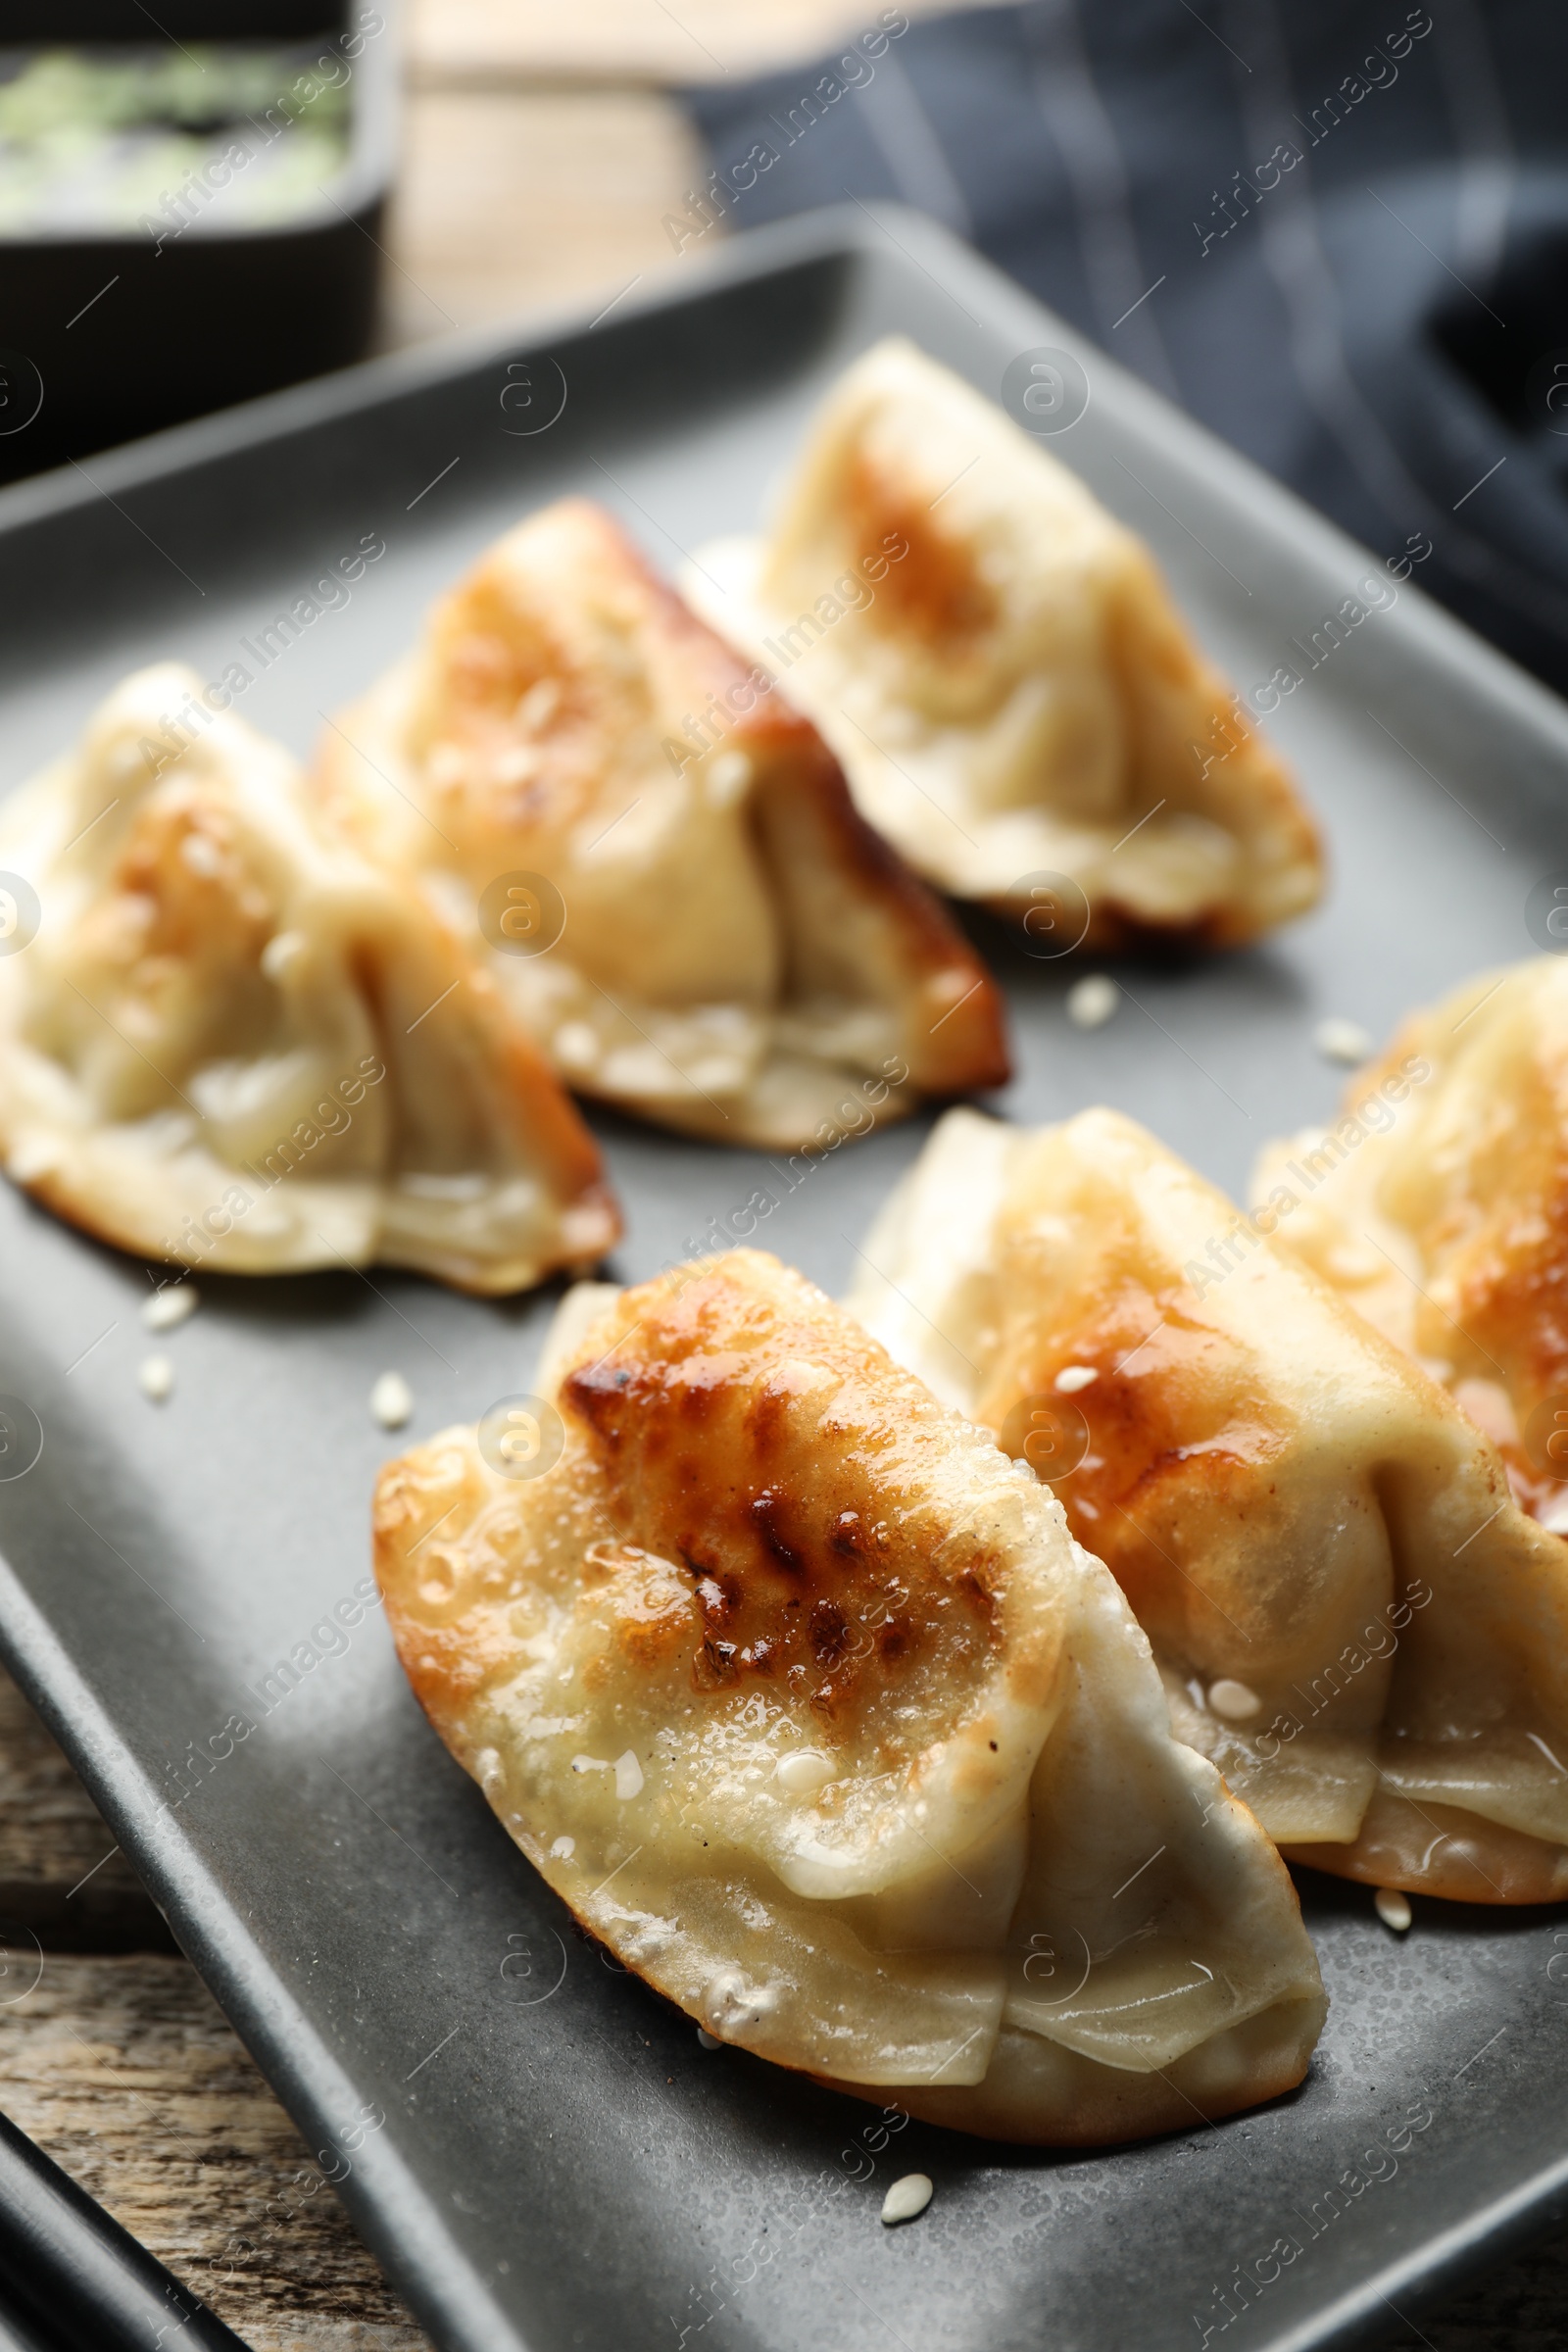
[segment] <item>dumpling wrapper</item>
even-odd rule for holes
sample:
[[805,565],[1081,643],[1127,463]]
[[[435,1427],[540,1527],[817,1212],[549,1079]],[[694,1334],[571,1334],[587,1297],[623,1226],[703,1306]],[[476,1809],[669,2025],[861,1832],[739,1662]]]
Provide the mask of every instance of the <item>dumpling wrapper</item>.
[[745,1251],[688,1265],[624,1294],[586,1286],[564,1304],[536,1386],[559,1405],[565,1445],[549,1476],[510,1480],[489,1466],[471,1430],[448,1430],[383,1472],[376,1502],[376,1565],[399,1653],[423,1707],[525,1854],[598,1938],[716,2035],[845,2088],[961,2129],[1021,2140],[1097,2142],[1137,2137],[1255,2103],[1299,2082],[1326,2012],[1317,1967],[1279,1857],[1210,1766],[1174,1740],[1149,1647],[1109,1576],[1071,1542],[1052,1495],[889,1358],[845,1312],[767,1254]]
[[895,1356],[1053,1478],[1074,1535],[1110,1566],[1153,1644],[1179,1737],[1210,1757],[1287,1854],[1342,1876],[1477,1902],[1534,1902],[1568,1896],[1568,1551],[1516,1506],[1497,1452],[1431,1379],[1268,1235],[1275,1211],[1249,1223],[1224,1196],[1126,1117],[1101,1108],[1032,1132],[956,1111],[945,1118],[867,1239],[851,1305]]
[[[230,712],[212,713],[193,671],[169,663],[127,677],[96,713],[78,747],[22,789],[0,813],[0,869],[24,877],[42,910],[36,938],[0,960],[0,1152],[8,1174],[65,1218],[138,1255],[257,1275],[377,1261],[420,1270],[474,1293],[512,1293],[555,1269],[594,1264],[621,1230],[593,1139],[483,970],[412,884],[377,870],[325,825],[295,760]],[[186,748],[166,722],[184,706]]]
[[[1568,1536],[1568,965],[1545,956],[1482,974],[1406,1021],[1385,1054],[1355,1076],[1334,1128],[1309,1130],[1264,1151],[1253,1182],[1262,1195],[1284,1184],[1298,1198],[1280,1237],[1397,1346],[1416,1356],[1500,1448],[1520,1503],[1555,1533]],[[1391,1080],[1418,1065],[1424,1075],[1385,1109]]]
[[1079,922],[1069,906],[1032,898],[1030,884],[1052,874],[1077,883],[1088,903],[1083,945],[1094,950],[1152,935],[1227,946],[1250,940],[1311,907],[1322,886],[1318,832],[1287,773],[1193,638],[1145,545],[1108,514],[1071,471],[970,386],[901,338],[886,339],[854,365],[823,403],[766,537],[704,546],[682,583],[705,615],[766,664],[840,756],[861,813],[932,883],[1018,921],[1048,945]]
[[838,764],[818,735],[658,579],[613,518],[585,500],[563,501],[509,531],[432,612],[421,645],[327,729],[318,758],[320,785],[373,840],[377,856],[443,880],[455,916],[473,927],[486,890],[510,873],[542,875],[560,898],[565,929],[540,953],[505,952],[489,928],[494,975],[566,1084],[654,1120],[717,1141],[791,1150],[839,1139],[841,1124],[820,1135],[858,1080],[894,1081],[880,1117],[903,1116],[922,1095],[962,1093],[1004,1083],[1009,1069],[1001,996],[984,965],[936,900],[858,815]]

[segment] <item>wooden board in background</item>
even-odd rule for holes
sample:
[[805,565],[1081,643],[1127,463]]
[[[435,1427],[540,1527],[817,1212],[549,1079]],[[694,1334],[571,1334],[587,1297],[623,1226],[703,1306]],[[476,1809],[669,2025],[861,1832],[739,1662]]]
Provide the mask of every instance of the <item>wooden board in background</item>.
[[429,91],[410,95],[404,126],[404,165],[386,234],[391,263],[383,280],[383,347],[390,347],[548,309],[611,299],[633,279],[670,269],[678,257],[662,222],[701,172],[701,151],[681,110],[668,99],[638,90],[540,93],[498,91],[483,93]]
[[367,2251],[272,2093],[167,1929],[65,1758],[7,1676],[0,1672],[0,2107],[259,2352],[428,2352],[426,2339]]
[[[560,81],[668,86],[770,73],[877,26],[886,0],[590,0],[586,8],[562,8],[553,0],[412,0],[408,32],[409,69],[413,85]],[[903,13],[910,19],[943,13],[947,7],[986,5],[986,0],[903,0]]]

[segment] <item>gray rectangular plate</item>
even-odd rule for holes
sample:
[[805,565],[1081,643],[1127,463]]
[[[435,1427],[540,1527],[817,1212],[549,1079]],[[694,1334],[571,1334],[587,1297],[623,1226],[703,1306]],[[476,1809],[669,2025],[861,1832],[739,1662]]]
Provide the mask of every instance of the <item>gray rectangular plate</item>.
[[[397,1274],[205,1284],[202,1313],[167,1342],[179,1384],[163,1409],[136,1391],[148,1272],[0,1191],[0,1389],[31,1401],[47,1433],[36,1470],[0,1488],[0,1644],[388,2268],[440,2343],[468,2352],[682,2346],[858,2352],[1121,2352],[1217,2342],[1255,2349],[1341,2343],[1553,2213],[1568,2184],[1568,1994],[1550,1914],[1483,1914],[1422,1902],[1402,1943],[1377,1924],[1368,1891],[1301,1875],[1334,2009],[1307,2085],[1272,2109],[1130,2151],[1066,2155],[1000,2149],[912,2125],[885,2142],[872,2111],[731,2051],[704,2052],[690,2024],[582,1942],[422,1720],[374,1610],[350,1638],[311,1633],[367,1573],[368,1490],[389,1445],[367,1409],[373,1377],[397,1366],[416,1390],[417,1438],[526,1386],[552,1297],[482,1305]],[[1210,650],[1249,686],[1288,661],[1306,674],[1271,724],[1329,828],[1335,870],[1325,909],[1255,952],[1176,966],[1118,966],[1130,993],[1109,1027],[1085,1037],[1064,1019],[1065,971],[985,932],[1010,995],[1020,1075],[999,1107],[1037,1122],[1102,1101],[1128,1110],[1234,1192],[1263,1140],[1328,1111],[1342,1083],[1309,1044],[1323,1014],[1350,1015],[1381,1037],[1401,1012],[1486,963],[1528,954],[1527,892],[1564,855],[1568,723],[1559,705],[1407,588],[1312,669],[1291,650],[1390,553],[1357,550],[928,224],[895,211],[788,224],[679,267],[660,300],[518,343],[469,342],[304,388],[0,496],[0,789],[73,739],[98,697],[133,664],[177,654],[211,678],[329,563],[379,531],[388,553],[243,693],[243,715],[306,753],[321,721],[412,638],[428,600],[515,516],[570,489],[603,497],[668,568],[708,534],[751,525],[823,387],[875,336],[901,329],[994,395],[1007,361],[1045,345],[1080,350],[1094,396],[1057,450],[1155,549]],[[603,1118],[599,1122],[630,1228],[616,1270],[641,1279],[760,1189],[778,1200],[759,1238],[836,1292],[874,1208],[922,1142],[917,1124],[844,1145],[791,1188],[763,1160]],[[885,2186],[911,2168],[931,2173],[936,2201],[914,2228],[878,2227]],[[301,1643],[324,1653],[274,1705],[256,1686]]]

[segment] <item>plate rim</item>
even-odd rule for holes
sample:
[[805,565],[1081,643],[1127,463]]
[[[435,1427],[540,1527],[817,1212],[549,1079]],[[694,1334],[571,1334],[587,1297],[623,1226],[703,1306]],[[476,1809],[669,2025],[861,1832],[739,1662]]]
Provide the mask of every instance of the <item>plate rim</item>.
[[[156,1792],[62,1640],[0,1549],[0,1656],[63,1748],[208,1986],[298,2129],[313,2138],[327,2091],[349,2103],[353,2081],[316,2029]],[[954,281],[985,293],[995,327],[1015,319],[1020,337],[1047,333],[1091,356],[1146,437],[1175,451],[1197,477],[1220,477],[1254,520],[1321,570],[1359,566],[1380,559],[1248,458],[1168,401],[939,223],[902,205],[845,203],[764,224],[660,270],[642,294],[617,306],[617,321],[649,320],[813,263],[888,261],[887,244],[951,295]],[[470,375],[522,345],[543,353],[593,331],[589,304],[571,301],[368,360],[96,455],[91,482],[68,465],[0,489],[0,543],[90,508],[109,490],[137,492]],[[355,2175],[338,2188],[356,2226],[434,2340],[479,2347],[527,2343],[519,2323],[491,2302],[477,2268],[392,2149],[368,2141]],[[1568,2208],[1568,2131],[1563,2155],[1298,2321],[1253,2338],[1253,2352],[1331,2352],[1381,2323],[1393,2293],[1430,2301],[1538,2232]],[[1389,618],[1425,662],[1446,665],[1461,694],[1490,704],[1568,766],[1568,705],[1409,579]]]

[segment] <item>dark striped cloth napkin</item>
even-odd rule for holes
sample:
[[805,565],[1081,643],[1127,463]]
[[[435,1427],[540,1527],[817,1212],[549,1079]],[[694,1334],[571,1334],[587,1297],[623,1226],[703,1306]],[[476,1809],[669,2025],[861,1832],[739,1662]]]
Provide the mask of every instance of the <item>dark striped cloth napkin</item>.
[[679,247],[721,212],[736,228],[852,196],[901,199],[945,221],[1127,364],[1386,557],[1419,531],[1434,543],[1421,582],[1515,658],[1568,693],[1568,10],[1557,0],[1035,0],[916,22],[867,4],[863,25],[827,57],[765,79],[685,92],[717,177],[665,225]]

